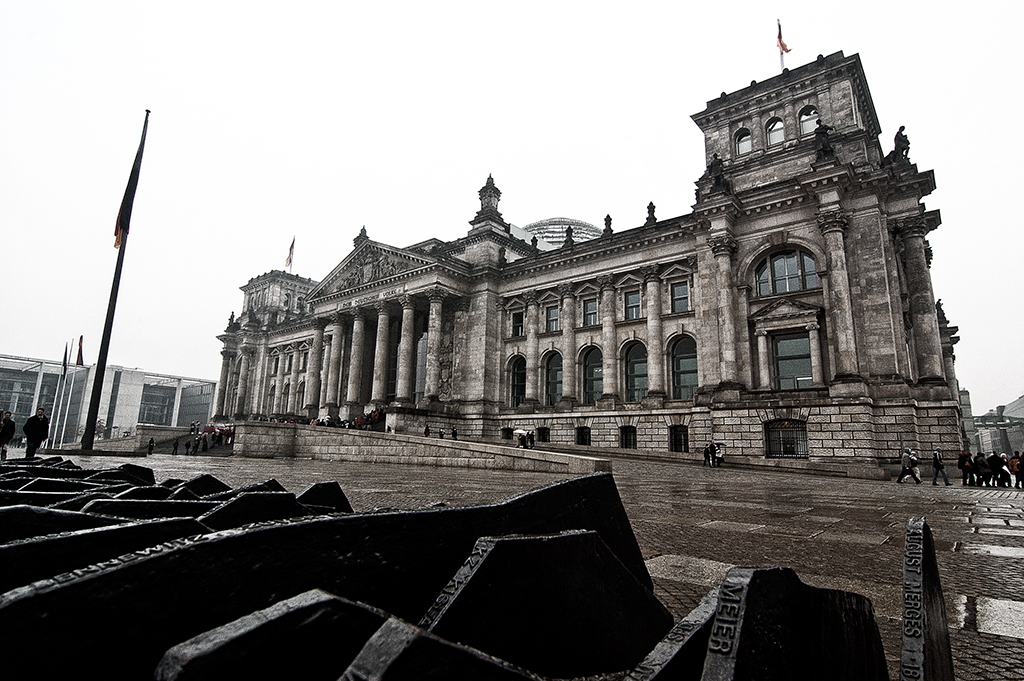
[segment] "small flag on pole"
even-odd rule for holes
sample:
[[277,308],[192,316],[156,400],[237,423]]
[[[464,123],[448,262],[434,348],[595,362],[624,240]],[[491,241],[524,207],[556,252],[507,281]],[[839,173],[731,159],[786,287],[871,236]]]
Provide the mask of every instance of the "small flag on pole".
[[295,238],[293,237],[285,263],[285,267],[291,268],[294,252]]
[[63,361],[62,366],[62,370],[61,379],[64,379],[66,377],[68,362],[68,347],[66,343],[65,347]]
[[146,117],[140,143],[116,222],[115,229],[115,240],[114,247],[120,249],[123,235],[128,234],[133,205],[140,172],[150,111],[146,109]]
[[777,45],[780,51],[780,54],[784,53],[788,53],[791,51],[786,44],[783,39],[781,28],[781,24],[780,20],[777,20],[778,28]]
[[84,336],[80,335],[78,353],[76,362],[76,366],[84,366],[82,344]]

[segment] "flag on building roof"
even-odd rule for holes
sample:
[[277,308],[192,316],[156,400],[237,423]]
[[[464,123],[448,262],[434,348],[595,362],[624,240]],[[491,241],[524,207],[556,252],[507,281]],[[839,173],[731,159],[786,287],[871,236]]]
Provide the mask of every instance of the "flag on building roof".
[[285,263],[285,267],[291,267],[294,253],[295,238],[293,237]]
[[80,335],[78,353],[76,362],[76,366],[84,366],[82,344],[84,336]]
[[68,362],[68,347],[66,343],[64,353],[62,365],[62,372],[61,377],[62,379],[66,377]]
[[115,229],[115,248],[120,248],[123,236],[128,233],[133,205],[141,167],[150,111],[146,109],[146,115],[140,143],[130,175],[128,183],[117,218]]
[[778,26],[778,30],[777,45],[781,53],[787,53],[791,51],[783,40],[781,28],[781,24],[780,20],[777,20]]

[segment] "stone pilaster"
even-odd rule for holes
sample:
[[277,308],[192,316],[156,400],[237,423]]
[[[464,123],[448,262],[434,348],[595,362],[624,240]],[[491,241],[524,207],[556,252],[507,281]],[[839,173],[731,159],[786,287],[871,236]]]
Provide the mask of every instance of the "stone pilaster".
[[925,245],[925,236],[930,229],[923,218],[917,216],[897,220],[897,230],[904,243],[905,270],[918,371],[918,382],[944,382],[942,353],[938,322]]
[[559,322],[561,331],[562,369],[562,402],[569,403],[576,401],[577,397],[576,332],[576,321],[575,317],[576,307],[576,302],[571,285],[564,285],[559,288],[559,294],[561,298],[561,305]]
[[236,354],[233,350],[225,349],[221,351],[222,359],[222,364],[219,382],[219,388],[216,406],[216,414],[220,416],[226,416],[225,406],[226,398],[228,391],[228,382],[231,363]]
[[311,352],[306,374],[305,407],[309,418],[314,418],[318,416],[322,381],[322,360],[324,344],[324,336],[327,320],[318,318],[314,322],[314,335]]
[[648,397],[664,396],[666,392],[664,342],[662,324],[661,281],[658,275],[658,266],[651,266],[643,269],[646,287],[647,341],[648,361],[647,365],[648,377]]
[[527,302],[525,323],[526,339],[525,357],[526,361],[526,381],[524,402],[528,404],[536,404],[538,400],[538,358],[539,352],[538,329],[538,303],[536,293],[532,291],[527,293],[525,297]]
[[808,332],[810,349],[812,377],[812,385],[816,387],[824,385],[824,375],[822,361],[819,328],[818,323],[810,323],[805,327]]
[[719,359],[721,384],[731,386],[737,384],[736,339],[734,313],[732,277],[732,256],[737,249],[737,241],[728,233],[707,238],[717,264],[716,283],[718,290],[718,320],[720,355]]
[[362,383],[365,334],[365,316],[362,310],[358,309],[354,311],[353,322],[351,357],[349,367],[349,375],[346,399],[350,417],[362,408]]
[[852,299],[848,273],[845,246],[845,234],[848,224],[848,218],[840,209],[818,211],[816,218],[817,222],[825,241],[829,285],[826,303],[828,317],[836,350],[835,365],[836,372],[835,379],[840,381],[859,380],[857,351],[852,310]]
[[412,296],[404,296],[401,301],[402,309],[402,317],[398,355],[396,401],[400,403],[408,404],[413,401],[414,379],[414,360],[415,308]]
[[338,413],[342,358],[344,350],[344,333],[343,320],[341,314],[335,314],[332,320],[331,333],[330,353],[328,363],[328,384],[326,400],[329,416],[336,417]]
[[235,414],[236,418],[242,418],[248,414],[247,406],[249,374],[252,353],[250,348],[244,347],[240,350],[239,374]]
[[441,340],[441,334],[444,292],[440,291],[434,291],[429,294],[429,306],[425,390],[425,399],[432,401],[438,401],[441,369],[440,364]]
[[760,329],[755,332],[757,343],[759,374],[759,380],[758,389],[767,390],[772,388],[771,377],[770,362],[771,362],[768,345],[768,333],[765,329]]
[[385,405],[387,397],[390,313],[388,305],[380,304],[377,308],[378,314],[377,331],[374,362],[371,402],[376,406]]
[[602,400],[611,399],[618,400],[618,361],[615,324],[616,318],[616,290],[610,277],[601,277],[598,281],[601,287],[601,296],[600,309],[602,320],[602,351],[603,387]]

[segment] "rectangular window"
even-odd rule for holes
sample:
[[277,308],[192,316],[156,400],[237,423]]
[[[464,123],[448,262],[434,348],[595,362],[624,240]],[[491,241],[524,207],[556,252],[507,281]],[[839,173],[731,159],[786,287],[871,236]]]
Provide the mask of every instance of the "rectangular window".
[[557,332],[559,329],[559,308],[556,306],[550,306],[546,308],[546,325],[545,327],[547,332]]
[[625,307],[625,319],[630,320],[639,319],[641,315],[640,295],[639,291],[634,291],[630,292],[626,292],[624,297]]
[[309,355],[308,350],[307,352],[303,352],[302,357],[302,363],[301,370],[305,372],[308,368],[308,363]]
[[777,390],[790,390],[810,387],[812,382],[810,342],[808,334],[803,333],[774,336],[772,340]]
[[286,371],[290,373],[293,369],[293,365],[294,355],[289,355],[288,358]]
[[689,311],[689,286],[687,282],[671,284],[671,310],[673,313]]
[[669,447],[670,451],[680,453],[688,452],[688,431],[687,426],[679,425],[669,427]]
[[511,335],[513,337],[520,337],[524,335],[524,312],[512,312]]
[[583,302],[583,326],[594,326],[598,324],[598,309],[596,297],[591,299],[585,299]]
[[620,429],[620,447],[628,449],[637,449],[637,432],[635,426],[622,426]]

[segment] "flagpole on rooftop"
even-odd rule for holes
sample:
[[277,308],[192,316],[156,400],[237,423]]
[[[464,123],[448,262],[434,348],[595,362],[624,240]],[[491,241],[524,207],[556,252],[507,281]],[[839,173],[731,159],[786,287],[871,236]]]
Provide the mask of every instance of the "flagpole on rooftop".
[[150,111],[146,109],[146,115],[140,143],[119,213],[115,230],[115,246],[119,249],[99,353],[95,370],[93,386],[81,448],[88,451],[93,449],[96,425],[101,398],[112,326],[129,230],[131,213],[142,160]]

